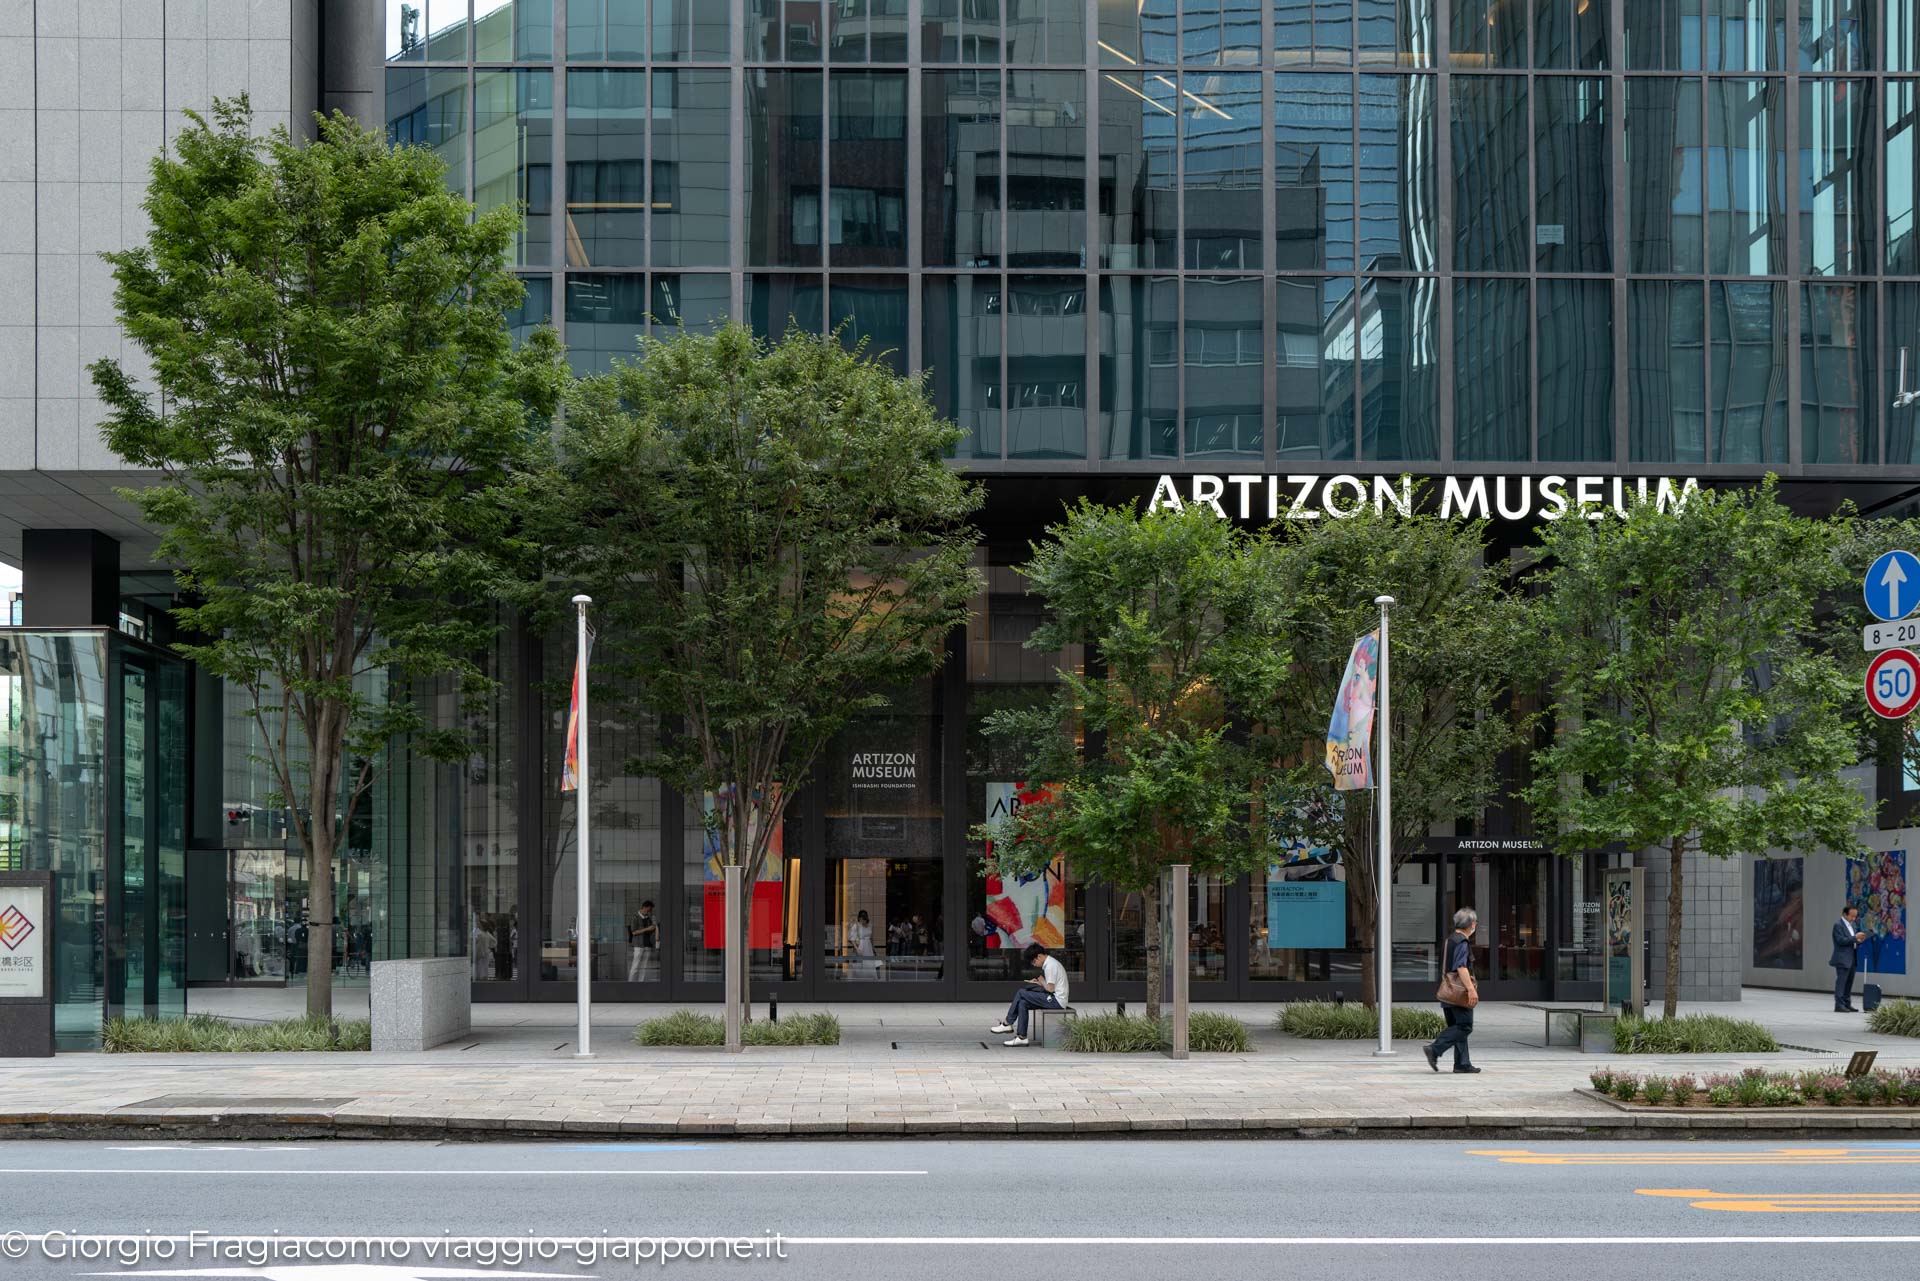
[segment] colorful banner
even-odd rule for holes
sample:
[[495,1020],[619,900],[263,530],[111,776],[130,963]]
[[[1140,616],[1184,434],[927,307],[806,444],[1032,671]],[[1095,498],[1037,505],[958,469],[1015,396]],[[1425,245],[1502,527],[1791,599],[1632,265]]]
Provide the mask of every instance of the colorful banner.
[[1341,791],[1371,788],[1373,784],[1370,757],[1378,669],[1379,635],[1377,630],[1366,634],[1355,643],[1337,695],[1326,741],[1326,764],[1334,778],[1334,787]]
[[[573,792],[579,789],[579,722],[581,691],[580,686],[581,663],[575,662],[566,727],[565,747],[560,788],[561,792]],[[590,634],[587,644],[587,652],[590,660],[592,638]]]
[[[986,899],[983,914],[989,930],[983,940],[984,947],[1022,949],[1030,942],[1038,942],[1052,949],[1065,946],[1066,912],[1065,857],[1055,857],[1040,873],[1006,879],[990,867],[984,879]],[[1031,785],[1015,782],[987,782],[986,787],[986,823],[996,826],[1011,821],[1023,806],[1045,803],[1054,794],[1052,785]],[[992,841],[987,842],[987,858],[992,859]]]
[[1856,928],[1870,938],[1860,952],[1860,972],[1905,975],[1906,893],[1904,851],[1872,851],[1863,859],[1847,861],[1847,905],[1861,909]]

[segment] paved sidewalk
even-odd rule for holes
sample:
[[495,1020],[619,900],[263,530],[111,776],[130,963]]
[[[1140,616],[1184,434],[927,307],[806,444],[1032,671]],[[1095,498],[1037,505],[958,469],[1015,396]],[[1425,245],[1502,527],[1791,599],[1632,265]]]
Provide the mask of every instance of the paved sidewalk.
[[1484,1137],[1757,1129],[1792,1134],[1920,1130],[1920,1115],[1828,1111],[1628,1113],[1579,1091],[1593,1067],[1612,1061],[1642,1072],[1712,1074],[1754,1065],[1794,1068],[1840,1063],[1856,1048],[1878,1049],[1882,1066],[1920,1066],[1920,1042],[1873,1036],[1858,1019],[1828,1014],[1798,994],[1754,993],[1740,1006],[1702,1007],[1759,1018],[1797,1048],[1770,1056],[1595,1057],[1541,1046],[1541,1011],[1521,1005],[1483,1006],[1473,1045],[1482,1076],[1432,1075],[1412,1042],[1391,1059],[1376,1059],[1369,1043],[1298,1041],[1271,1030],[1272,1006],[1225,1006],[1255,1028],[1255,1052],[1174,1061],[1158,1055],[1094,1056],[1003,1048],[985,1029],[1000,1011],[984,1006],[834,1006],[846,1031],[843,1045],[816,1049],[752,1049],[738,1056],[712,1050],[640,1049],[626,1038],[645,1006],[599,1007],[593,1061],[573,1058],[571,1006],[476,1006],[474,1036],[422,1055],[63,1055],[55,1060],[0,1060],[0,1137],[140,1131],[189,1136],[277,1135],[515,1137],[592,1134],[635,1135],[1064,1134],[1105,1131],[1263,1132],[1276,1135],[1473,1133]]

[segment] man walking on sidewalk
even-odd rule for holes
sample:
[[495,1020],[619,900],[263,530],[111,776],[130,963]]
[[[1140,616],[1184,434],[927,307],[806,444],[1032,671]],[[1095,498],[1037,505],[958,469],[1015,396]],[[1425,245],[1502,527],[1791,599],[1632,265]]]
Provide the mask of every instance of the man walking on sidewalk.
[[1836,972],[1834,995],[1836,1012],[1859,1012],[1853,1003],[1853,988],[1858,961],[1858,949],[1866,944],[1869,937],[1857,929],[1858,907],[1849,904],[1832,930],[1833,950],[1829,962]]
[[1439,1056],[1449,1047],[1454,1051],[1454,1073],[1475,1074],[1482,1070],[1469,1061],[1468,1042],[1473,1026],[1473,1010],[1478,1001],[1477,987],[1471,973],[1471,938],[1477,927],[1477,913],[1472,908],[1462,908],[1453,915],[1454,932],[1447,939],[1445,967],[1439,998],[1447,1026],[1434,1041],[1422,1049],[1432,1071],[1438,1071]]

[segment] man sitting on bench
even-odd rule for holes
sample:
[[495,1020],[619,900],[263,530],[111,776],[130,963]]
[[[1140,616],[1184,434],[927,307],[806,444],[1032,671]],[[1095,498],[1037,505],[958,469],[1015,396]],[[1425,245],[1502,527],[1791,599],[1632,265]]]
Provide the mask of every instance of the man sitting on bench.
[[1069,980],[1063,965],[1039,941],[1027,944],[1022,955],[1023,966],[1039,966],[1040,975],[1017,990],[1004,1020],[990,1029],[995,1034],[1014,1032],[1014,1036],[1003,1043],[1010,1047],[1028,1046],[1029,1012],[1033,1010],[1057,1010],[1068,1008]]

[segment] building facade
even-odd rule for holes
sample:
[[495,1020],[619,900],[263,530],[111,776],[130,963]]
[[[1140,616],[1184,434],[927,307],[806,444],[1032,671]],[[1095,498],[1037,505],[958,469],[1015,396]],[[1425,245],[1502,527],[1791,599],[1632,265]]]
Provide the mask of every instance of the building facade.
[[[166,575],[116,485],[135,482],[101,444],[83,365],[102,354],[134,356],[113,327],[103,251],[138,240],[144,166],[189,108],[245,88],[265,125],[336,106],[437,153],[475,205],[525,208],[513,262],[528,287],[515,326],[556,325],[583,375],[633,351],[636,335],[738,318],[761,332],[834,331],[926,385],[967,436],[955,461],[986,481],[984,591],[942,670],[837,745],[797,804],[756,906],[754,965],[762,990],[798,997],[968,997],[1002,991],[1019,941],[1057,935],[1089,1001],[1144,990],[1140,903],[1075,878],[1009,886],[981,872],[967,829],[1015,800],[1023,782],[980,732],[991,709],[1034,696],[1079,655],[1026,651],[1038,610],[1012,569],[1065,500],[1175,494],[1243,503],[1252,519],[1409,473],[1487,484],[1498,554],[1525,542],[1532,515],[1500,486],[1607,500],[1613,485],[1741,483],[1775,471],[1802,510],[1896,510],[1920,489],[1914,410],[1891,407],[1920,316],[1920,3],[1910,0],[559,0],[0,0],[0,106],[19,122],[0,146],[0,262],[26,301],[0,331],[0,556],[25,566],[24,629],[0,670],[15,708],[87,705],[65,627],[164,663]],[[350,841],[337,908],[336,967],[353,976],[377,956],[467,953],[478,999],[569,999],[581,963],[609,999],[718,997],[717,873],[703,845],[702,805],[643,777],[606,779],[596,793],[593,920],[574,919],[573,798],[556,790],[569,643],[508,620],[491,660],[502,685],[463,768],[398,759]],[[167,878],[145,847],[114,862],[58,840],[17,783],[3,857],[73,867],[69,897],[98,933],[96,1004],[147,1007],[186,982],[299,982],[305,875],[269,809],[236,697],[188,670],[177,921],[178,965],[132,986],[106,963],[146,921],[127,915],[131,863]],[[1459,902],[1482,910],[1490,995],[1564,999],[1598,994],[1600,871],[1611,856],[1549,859],[1512,809],[1433,837],[1396,886],[1395,965],[1408,997],[1425,996],[1446,918]],[[1269,886],[1341,875],[1311,858],[1232,883],[1196,879],[1189,944],[1196,998],[1357,993],[1364,956],[1323,931],[1290,939]],[[99,717],[78,719],[45,777],[102,779],[101,821],[127,825],[124,724],[102,674]],[[1701,899],[1708,955],[1687,961],[1689,996],[1738,994],[1748,878]],[[652,728],[602,716],[592,727],[594,760],[623,760]]]

